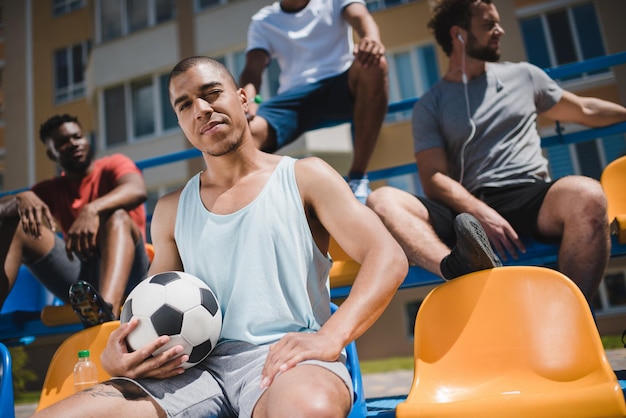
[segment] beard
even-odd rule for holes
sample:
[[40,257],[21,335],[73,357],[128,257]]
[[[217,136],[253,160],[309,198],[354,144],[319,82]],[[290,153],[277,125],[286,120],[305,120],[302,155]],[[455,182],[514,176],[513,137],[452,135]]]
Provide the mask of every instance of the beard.
[[466,51],[469,57],[479,60],[487,62],[495,62],[499,61],[501,54],[499,48],[495,48],[488,46],[481,46],[477,45],[477,41],[475,37],[470,34],[468,40],[468,44],[466,48]]
[[231,153],[238,149],[240,147],[241,143],[240,141],[235,141],[231,142],[228,142],[218,149],[209,149],[205,152],[211,156],[216,157],[218,157],[226,155]]

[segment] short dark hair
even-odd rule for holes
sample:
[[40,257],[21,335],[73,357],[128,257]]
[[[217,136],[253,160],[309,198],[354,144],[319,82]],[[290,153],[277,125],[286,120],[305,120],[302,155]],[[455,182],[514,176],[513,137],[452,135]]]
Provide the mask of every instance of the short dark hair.
[[174,66],[169,75],[168,82],[168,91],[170,85],[173,78],[185,72],[191,68],[201,64],[208,64],[216,68],[221,72],[225,74],[232,83],[235,88],[239,85],[238,84],[229,70],[220,62],[210,57],[204,56],[192,56],[182,60]]
[[71,122],[75,123],[82,128],[82,127],[77,117],[72,115],[66,114],[60,115],[55,115],[51,117],[47,120],[40,126],[39,135],[41,141],[45,143],[46,139],[51,137],[58,128],[65,123]]
[[435,38],[447,56],[451,55],[452,49],[452,38],[450,34],[450,28],[453,26],[458,26],[466,30],[470,30],[470,26],[472,15],[471,6],[478,3],[492,4],[492,0],[439,0],[433,8],[433,14],[427,26],[431,29]]

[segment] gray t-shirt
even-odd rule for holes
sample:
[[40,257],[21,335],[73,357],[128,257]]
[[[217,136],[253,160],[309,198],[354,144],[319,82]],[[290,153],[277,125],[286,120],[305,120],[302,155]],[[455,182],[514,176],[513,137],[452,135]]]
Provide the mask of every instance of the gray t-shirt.
[[[450,177],[461,180],[461,166],[463,166],[462,185],[471,192],[483,187],[497,187],[544,180],[549,181],[548,162],[541,151],[541,140],[536,127],[537,114],[550,109],[562,98],[562,90],[543,70],[529,63],[489,63],[484,74],[468,82],[466,99],[463,83],[440,80],[417,102],[413,110],[413,131],[415,152],[438,147],[445,147]],[[472,130],[466,102],[469,101],[469,112],[477,130],[469,141]]]

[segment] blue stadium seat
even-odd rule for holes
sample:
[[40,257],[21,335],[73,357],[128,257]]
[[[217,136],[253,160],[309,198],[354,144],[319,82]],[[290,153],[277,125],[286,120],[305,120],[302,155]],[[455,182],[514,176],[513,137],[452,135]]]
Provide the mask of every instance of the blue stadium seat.
[[0,354],[1,358],[0,365],[0,410],[2,413],[2,417],[7,418],[14,418],[14,399],[12,373],[12,363],[11,356],[8,349],[4,344],[0,343]]
[[[362,418],[367,417],[367,411],[366,400],[362,381],[362,377],[357,352],[356,343],[353,341],[346,346],[346,353],[347,357],[346,364],[351,377],[355,397],[352,409],[348,417],[349,418]],[[336,304],[331,303],[331,312],[335,312],[338,308]]]

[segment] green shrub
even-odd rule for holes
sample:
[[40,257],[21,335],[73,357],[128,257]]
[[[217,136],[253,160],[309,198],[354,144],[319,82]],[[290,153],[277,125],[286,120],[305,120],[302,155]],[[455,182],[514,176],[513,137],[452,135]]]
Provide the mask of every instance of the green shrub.
[[10,347],[9,349],[12,359],[13,386],[14,394],[16,398],[25,391],[27,383],[37,380],[37,375],[31,370],[26,367],[28,360],[28,355],[22,345],[17,347]]

